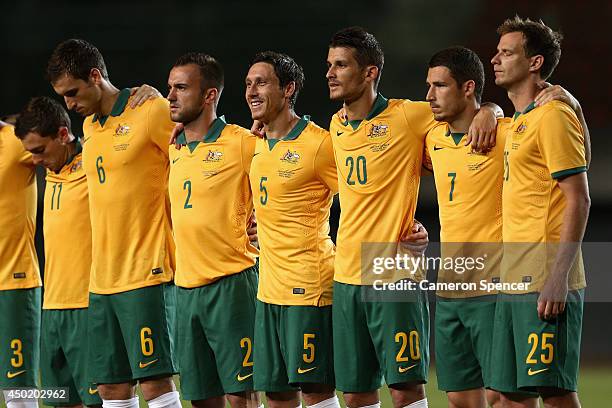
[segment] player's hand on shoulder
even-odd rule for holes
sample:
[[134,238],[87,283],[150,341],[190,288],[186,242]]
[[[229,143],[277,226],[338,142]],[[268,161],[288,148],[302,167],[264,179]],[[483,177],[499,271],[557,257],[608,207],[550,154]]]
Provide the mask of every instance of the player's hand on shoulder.
[[133,109],[144,104],[147,100],[154,99],[159,97],[163,97],[159,91],[155,88],[146,84],[144,84],[138,87],[134,87],[130,89],[131,101],[130,99],[129,107]]
[[178,136],[183,130],[185,126],[181,123],[177,123],[172,131],[169,141],[170,145],[174,144],[176,149],[179,150],[181,149],[182,145],[177,142]]
[[486,152],[492,149],[496,143],[497,121],[497,106],[493,107],[483,105],[472,121],[468,130],[465,145],[471,145],[473,150],[479,152]]
[[266,137],[265,136],[264,125],[261,121],[257,120],[254,120],[251,129],[251,133],[256,136],[262,138]]
[[569,105],[577,113],[581,108],[579,101],[568,91],[559,85],[553,85],[547,82],[543,81],[537,84],[541,89],[535,99],[536,106],[541,106],[554,100],[560,101]]

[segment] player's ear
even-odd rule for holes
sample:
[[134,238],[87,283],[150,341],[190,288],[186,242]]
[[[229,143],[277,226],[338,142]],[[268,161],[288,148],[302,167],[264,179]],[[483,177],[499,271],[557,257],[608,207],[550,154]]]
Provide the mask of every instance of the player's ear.
[[375,82],[378,77],[379,73],[379,71],[378,67],[374,66],[367,66],[365,71],[366,75],[366,79]]
[[475,91],[475,81],[471,80],[467,80],[463,85],[463,91],[466,97],[471,97],[474,95]]
[[58,138],[59,142],[63,145],[65,145],[71,142],[71,138],[69,129],[65,126],[61,126],[58,131]]
[[89,77],[89,81],[96,85],[98,85],[101,83],[102,79],[102,75],[98,68],[93,68],[90,70]]
[[205,91],[205,96],[204,100],[206,104],[216,104],[220,95],[220,91],[216,88],[210,88]]
[[296,89],[296,85],[294,81],[292,81],[285,87],[284,94],[285,98],[290,99],[294,93]]
[[542,66],[544,61],[544,57],[541,55],[536,55],[530,58],[530,66],[529,68],[530,72],[536,72],[540,70]]

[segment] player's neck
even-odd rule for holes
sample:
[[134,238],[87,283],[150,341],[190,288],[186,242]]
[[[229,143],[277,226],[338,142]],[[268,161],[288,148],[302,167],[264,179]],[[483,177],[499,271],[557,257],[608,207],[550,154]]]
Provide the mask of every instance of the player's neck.
[[205,135],[206,135],[215,119],[217,119],[216,111],[212,110],[204,109],[197,119],[186,124],[185,125],[184,130],[187,143],[188,142],[201,141]]
[[300,117],[291,109],[284,109],[273,119],[267,123],[264,123],[264,130],[265,134],[268,139],[279,139],[283,137],[287,136],[300,119]]
[[535,80],[536,79],[529,78],[528,79],[508,89],[508,96],[513,104],[515,111],[519,112],[523,112],[535,99],[537,95],[540,91],[540,88]]
[[344,108],[346,112],[347,119],[350,121],[357,120],[361,120],[365,119],[372,109],[377,97],[378,93],[372,88],[367,88],[365,92],[355,99],[351,101],[348,100],[344,102]]
[[473,105],[471,104],[464,109],[459,115],[448,122],[449,128],[451,132],[456,133],[467,133],[468,129],[479,110],[481,105],[474,101]]
[[118,89],[108,81],[103,80],[100,86],[101,87],[102,95],[99,110],[99,112],[95,112],[101,116],[106,116],[110,115],[111,111],[119,96],[120,90]]

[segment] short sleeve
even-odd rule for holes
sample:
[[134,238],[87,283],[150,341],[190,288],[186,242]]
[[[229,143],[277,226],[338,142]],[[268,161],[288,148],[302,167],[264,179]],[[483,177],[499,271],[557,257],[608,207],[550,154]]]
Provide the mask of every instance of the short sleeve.
[[330,134],[327,133],[320,145],[315,158],[315,171],[319,179],[335,194],[338,192],[338,176]]
[[255,136],[245,129],[241,133],[241,148],[242,160],[244,172],[248,175],[250,172],[250,168],[254,153],[255,149],[256,141],[256,136]]
[[431,139],[431,138],[428,133],[425,139],[425,142],[423,152],[423,167],[428,170],[433,172],[433,166],[431,158],[431,156],[428,149]]
[[167,157],[168,155],[170,136],[175,125],[175,123],[171,121],[170,117],[169,104],[167,100],[163,98],[157,98],[149,101],[149,108],[147,120],[148,132],[152,141],[162,150]]
[[402,109],[408,125],[418,138],[424,140],[427,134],[436,124],[433,114],[429,105],[427,102],[415,102],[406,100],[402,105]]
[[552,177],[556,179],[583,172],[587,170],[585,157],[584,138],[581,127],[576,116],[569,108],[564,105],[557,104],[552,106],[542,117],[543,122],[539,129],[537,141],[541,154]]

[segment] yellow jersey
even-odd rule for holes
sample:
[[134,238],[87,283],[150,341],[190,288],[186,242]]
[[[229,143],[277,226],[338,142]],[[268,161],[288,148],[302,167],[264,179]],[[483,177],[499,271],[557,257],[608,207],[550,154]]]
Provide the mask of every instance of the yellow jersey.
[[67,162],[58,173],[47,170],[44,203],[44,229],[45,256],[43,309],[67,309],[86,308],[88,304],[88,294],[91,265],[91,230],[87,181],[83,165],[80,142],[76,140],[77,151]]
[[206,135],[200,141],[187,143],[183,132],[176,139],[181,144],[187,146],[177,150],[174,146],[170,147],[170,170],[169,189],[172,211],[172,218],[176,247],[176,265],[175,282],[180,287],[192,288],[209,284],[223,277],[238,273],[254,265],[258,251],[250,243],[246,231],[253,208],[251,189],[248,176],[255,145],[255,138],[247,129],[224,122],[224,117],[216,118]]
[[170,119],[168,102],[162,98],[157,98],[133,109],[126,109],[130,94],[129,89],[123,89],[120,94],[109,116],[103,117],[93,115],[86,118],[83,125],[83,163],[88,183],[92,232],[92,266],[89,292],[100,294],[112,294],[168,282],[173,279],[174,261],[174,246],[170,218],[170,207],[167,188],[169,166],[168,151],[168,138],[175,125]]
[[437,200],[439,209],[441,252],[442,259],[463,257],[481,261],[477,263],[470,261],[474,265],[467,269],[464,264],[457,268],[440,268],[438,274],[438,282],[467,283],[476,283],[476,290],[462,291],[437,291],[438,296],[459,298],[495,294],[481,289],[478,283],[482,280],[492,283],[499,283],[499,270],[502,254],[502,198],[505,136],[510,124],[510,118],[498,119],[496,142],[496,146],[487,153],[479,153],[472,150],[471,146],[465,146],[465,133],[452,133],[447,123],[440,123],[426,135],[424,167],[433,171],[437,194]]
[[[530,283],[528,292],[536,292],[541,289],[555,262],[557,244],[560,239],[566,200],[558,184],[559,178],[587,171],[583,131],[574,111],[563,102],[553,101],[540,107],[530,104],[525,111],[515,114],[506,140],[503,197],[503,225],[504,257],[502,263],[502,281]],[[569,290],[586,287],[582,257],[579,253],[568,277]]]
[[[363,121],[343,122],[337,114],[332,117],[330,130],[338,172],[339,192],[341,207],[340,223],[337,240],[337,251],[334,280],[342,283],[358,285],[371,283],[373,276],[370,269],[372,264],[371,251],[366,250],[362,261],[362,250],[370,245],[396,245],[413,225],[419,187],[425,137],[435,122],[428,103],[394,99],[388,100],[379,94],[370,112]],[[416,281],[423,276],[415,276]]]
[[288,135],[281,139],[258,139],[250,171],[250,179],[257,219],[260,248],[260,267],[258,299],[267,303],[282,305],[297,305],[326,306],[332,304],[332,288],[334,253],[334,245],[329,235],[329,217],[333,196],[337,190],[337,178],[331,142],[329,133],[303,117]]
[[15,135],[13,126],[0,127],[0,290],[27,289],[41,286],[41,281],[34,239],[35,233],[37,202],[37,190],[35,173],[31,155],[24,149],[22,143]]

